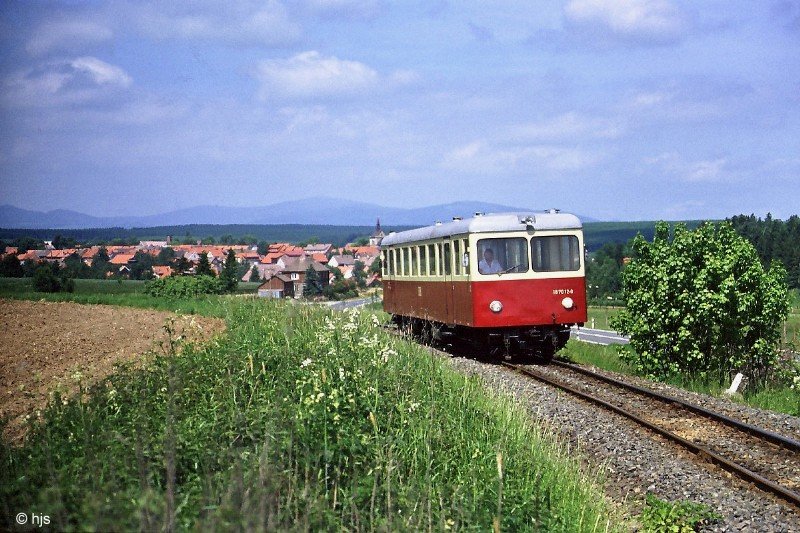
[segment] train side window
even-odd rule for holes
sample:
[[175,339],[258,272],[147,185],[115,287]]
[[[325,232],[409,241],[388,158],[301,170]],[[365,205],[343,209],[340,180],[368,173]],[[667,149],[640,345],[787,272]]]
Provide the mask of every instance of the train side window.
[[420,276],[428,276],[428,260],[427,247],[423,245],[419,247],[420,261]]
[[451,242],[444,242],[444,269],[445,275],[452,275],[452,266],[451,246]]
[[388,275],[387,258],[387,253],[386,251],[382,251],[380,255],[381,259],[381,275],[384,276]]
[[468,246],[468,241],[464,238],[462,249],[464,255],[462,261],[462,265],[464,268],[464,274],[469,276],[470,272],[470,266]]
[[410,259],[409,248],[406,247],[402,249],[401,261],[402,267],[402,275],[405,276],[409,275],[410,269]]
[[454,263],[455,271],[455,275],[461,275],[462,256],[461,251],[461,241],[456,239],[453,243],[454,248],[454,252],[455,264]]
[[531,239],[531,250],[533,258],[533,270],[538,272],[576,271],[580,269],[580,252],[578,244],[578,238],[572,235],[536,237]]
[[428,261],[428,269],[427,273],[431,276],[436,276],[435,261],[435,247],[432,243],[426,246]]
[[390,252],[390,256],[389,267],[392,275],[395,275],[397,271],[396,260],[396,250],[391,248]]

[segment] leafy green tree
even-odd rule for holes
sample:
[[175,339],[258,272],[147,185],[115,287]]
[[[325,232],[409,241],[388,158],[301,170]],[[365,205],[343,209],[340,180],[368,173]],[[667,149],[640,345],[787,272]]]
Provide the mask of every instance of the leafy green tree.
[[618,295],[621,289],[621,274],[624,264],[624,257],[630,253],[623,244],[616,242],[607,243],[599,250],[592,255],[586,266],[586,273],[587,295],[590,299],[594,300],[605,297]]
[[250,282],[260,282],[261,280],[260,274],[258,269],[256,265],[253,265],[251,271],[250,279],[249,277]]
[[24,276],[24,272],[21,264],[17,256],[13,254],[6,254],[0,261],[0,277],[8,277],[19,278]]
[[30,250],[43,249],[45,246],[44,241],[32,237],[24,236],[14,239],[12,242],[12,246],[18,247],[18,253],[24,253]]
[[366,277],[365,266],[363,262],[359,260],[355,260],[353,268],[353,278],[359,288],[364,289],[366,286]]
[[184,275],[192,266],[190,262],[183,256],[176,259],[173,265],[173,269],[174,275]]
[[95,277],[100,278],[105,278],[107,273],[110,269],[110,257],[105,246],[101,246],[92,261],[91,268],[95,273]]
[[381,274],[382,272],[382,260],[380,256],[379,255],[372,263],[369,268],[369,273],[372,274]]
[[176,256],[175,251],[172,247],[166,246],[161,249],[156,257],[155,261],[155,265],[162,266],[168,266],[172,264]]
[[87,265],[84,262],[78,253],[73,253],[64,259],[64,274],[68,277],[72,278],[85,279],[92,278],[94,273],[92,269]]
[[155,263],[155,259],[151,254],[139,251],[134,256],[134,260],[130,265],[130,278],[138,280],[149,280],[153,278],[153,267]]
[[753,246],[735,232],[729,223],[705,224],[691,232],[678,223],[670,240],[668,223],[658,222],[652,244],[640,236],[633,241],[634,257],[623,272],[623,289],[626,308],[611,324],[623,333],[630,335],[634,353],[624,357],[641,371],[654,376],[720,377],[740,371],[753,378],[763,378],[777,357],[776,345],[780,338],[780,328],[788,313],[788,302],[785,269],[776,261],[768,270],[763,267]]
[[71,237],[65,237],[58,233],[53,239],[52,244],[55,249],[61,249],[74,248],[77,244],[75,239]]
[[310,298],[316,296],[322,293],[323,289],[322,283],[316,270],[314,270],[313,265],[309,265],[305,272],[305,279],[303,291],[303,297]]
[[60,292],[74,292],[74,281],[66,275],[66,273],[61,271],[57,263],[40,262],[36,267],[33,276],[33,284],[35,289],[40,292],[47,292],[51,293]]
[[239,276],[239,265],[236,259],[236,254],[233,249],[229,249],[227,253],[224,265],[219,277],[225,291],[230,292],[234,292],[238,286]]
[[203,275],[215,277],[215,274],[211,267],[208,257],[208,253],[204,251],[199,254],[199,259],[195,274],[199,276]]

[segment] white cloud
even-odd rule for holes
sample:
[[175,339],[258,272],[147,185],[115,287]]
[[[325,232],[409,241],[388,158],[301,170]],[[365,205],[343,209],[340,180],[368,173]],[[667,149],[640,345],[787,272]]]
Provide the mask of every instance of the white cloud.
[[342,60],[332,56],[324,57],[316,51],[308,51],[296,55],[288,59],[270,60],[262,61],[257,67],[256,76],[261,83],[260,95],[264,100],[275,95],[293,97],[310,97],[324,95],[344,95],[361,93],[376,88],[381,78],[376,71],[364,64],[356,61]]
[[375,18],[378,14],[380,10],[380,6],[378,0],[306,0],[306,7],[313,13],[320,16],[328,18],[340,18],[352,20],[360,19],[367,20]]
[[52,51],[63,50],[74,50],[89,44],[94,44],[109,41],[113,36],[112,31],[104,25],[88,20],[61,20],[44,22],[36,29],[26,44],[26,51],[33,56],[40,56]]
[[659,44],[672,43],[680,40],[686,30],[687,23],[681,11],[668,0],[572,0],[565,6],[565,15],[568,21],[575,26],[600,31],[603,37],[610,37],[625,41],[647,44]]
[[711,182],[732,181],[736,179],[736,175],[730,169],[730,161],[726,158],[721,158],[693,161],[685,161],[678,153],[671,152],[644,159],[645,164],[656,167],[666,177],[686,182]]
[[587,117],[574,112],[569,112],[544,121],[525,124],[511,128],[511,132],[514,138],[532,141],[572,140],[589,138],[600,139],[610,139],[619,137],[624,129],[622,124],[617,121]]
[[47,62],[37,67],[15,72],[3,80],[3,89],[0,101],[7,107],[35,107],[68,103],[82,103],[107,96],[115,91],[128,88],[132,82],[132,78],[121,68],[93,57],[86,56],[71,60]]
[[132,81],[131,77],[121,68],[107,63],[93,57],[79,57],[69,63],[77,71],[86,72],[97,84],[102,85],[108,84],[111,85],[117,85],[123,87],[128,87]]
[[456,148],[445,154],[441,164],[444,168],[469,173],[482,173],[489,174],[502,172],[519,174],[520,172],[531,173],[531,169],[545,169],[558,174],[580,170],[593,165],[601,159],[600,155],[579,149],[562,147],[553,145],[537,145],[501,148],[492,146],[484,141],[475,141]]
[[262,3],[240,2],[210,3],[174,3],[130,4],[128,7],[130,15],[138,25],[142,32],[156,39],[171,38],[194,40],[217,40],[234,44],[253,43],[269,46],[280,46],[295,43],[301,34],[301,27],[291,20],[284,5],[276,0],[269,0]]
[[672,101],[674,95],[669,93],[655,91],[657,92],[650,92],[640,93],[634,96],[631,102],[631,107],[638,109],[644,109],[656,107]]

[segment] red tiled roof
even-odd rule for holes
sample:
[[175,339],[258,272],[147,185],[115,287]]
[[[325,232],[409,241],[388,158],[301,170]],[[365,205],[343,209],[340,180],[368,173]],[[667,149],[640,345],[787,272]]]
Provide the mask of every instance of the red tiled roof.
[[152,269],[155,276],[159,278],[169,277],[172,273],[172,268],[169,266],[153,266]]
[[135,254],[116,254],[109,262],[110,264],[121,265],[126,265],[134,258]]

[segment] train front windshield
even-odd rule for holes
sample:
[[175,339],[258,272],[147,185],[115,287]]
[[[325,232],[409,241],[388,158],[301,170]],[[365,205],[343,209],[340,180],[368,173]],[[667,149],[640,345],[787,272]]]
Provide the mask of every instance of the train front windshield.
[[483,239],[478,241],[479,272],[484,275],[514,272],[527,272],[529,268],[528,249],[527,238],[494,238],[492,239]]
[[533,262],[533,271],[539,272],[576,271],[580,269],[580,252],[578,238],[573,235],[537,237],[531,238],[531,247]]

